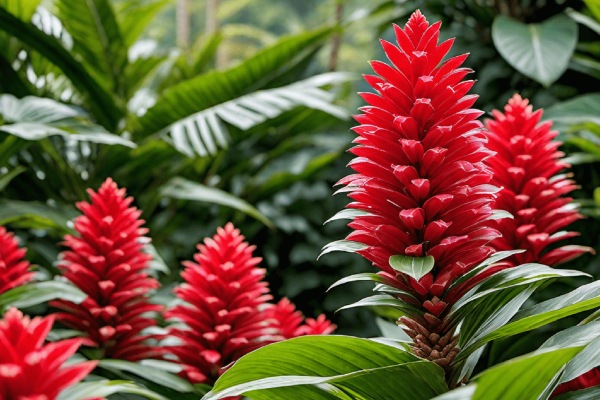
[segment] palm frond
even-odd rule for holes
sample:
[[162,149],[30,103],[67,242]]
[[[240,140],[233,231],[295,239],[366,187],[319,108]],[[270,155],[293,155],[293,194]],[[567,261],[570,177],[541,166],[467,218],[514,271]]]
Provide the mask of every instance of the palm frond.
[[56,3],[58,12],[58,16],[73,39],[73,52],[79,55],[88,71],[108,90],[118,91],[121,86],[120,84],[127,61],[127,49],[122,38],[117,21],[109,0],[83,0],[79,1],[59,0]]
[[116,106],[111,94],[100,85],[98,81],[86,70],[64,46],[58,39],[45,33],[32,24],[24,21],[13,15],[5,9],[0,6],[0,30],[8,33],[38,52],[56,65],[81,92],[84,96],[94,117],[103,125],[111,129],[116,126],[121,114]]
[[347,81],[353,78],[352,74],[338,72],[321,74],[280,88],[262,90],[228,101],[193,114],[170,125],[161,132],[161,136],[167,139],[178,151],[191,157],[195,155],[202,156],[213,155],[217,153],[219,149],[227,147],[229,141],[229,137],[226,123],[234,126],[242,130],[247,130],[298,106],[302,106],[323,111],[340,119],[346,119],[350,116],[347,110],[333,103],[335,94],[320,87]]
[[128,125],[135,138],[141,139],[152,135],[158,132],[180,120],[199,112],[264,88],[276,78],[302,60],[302,56],[320,46],[334,32],[330,27],[287,37],[280,40],[272,46],[259,52],[254,56],[237,66],[225,71],[213,71],[185,81],[167,89],[158,99],[155,105],[142,116],[133,116]]

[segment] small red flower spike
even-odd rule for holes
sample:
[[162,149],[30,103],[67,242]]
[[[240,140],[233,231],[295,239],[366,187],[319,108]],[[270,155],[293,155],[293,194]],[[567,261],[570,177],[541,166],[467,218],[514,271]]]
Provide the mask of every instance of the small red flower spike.
[[26,251],[24,248],[20,248],[16,239],[12,233],[7,232],[5,228],[0,225],[0,294],[18,286],[25,284],[32,279],[34,273],[29,271],[30,264],[24,258]]
[[87,376],[95,367],[97,362],[91,361],[74,364],[64,365],[66,360],[74,354],[82,343],[82,339],[68,339],[52,343],[44,344],[47,336],[53,324],[55,318],[51,315],[44,318],[38,317],[31,319],[15,308],[10,308],[0,323],[0,389],[0,399],[34,399],[55,400],[64,389],[77,383]]
[[229,222],[224,228],[218,228],[217,234],[198,245],[199,252],[194,255],[195,262],[184,262],[185,270],[181,273],[185,282],[175,289],[175,295],[185,302],[170,309],[164,314],[167,319],[182,323],[171,327],[170,333],[179,339],[182,344],[168,348],[184,366],[183,375],[193,383],[213,383],[223,371],[223,367],[256,348],[280,339],[273,335],[274,331],[263,317],[261,310],[271,298],[266,282],[263,281],[265,270],[257,267],[261,259],[252,255],[254,248],[244,241],[244,236]]
[[283,298],[276,304],[272,305],[265,310],[266,317],[275,321],[272,326],[278,330],[278,334],[287,339],[307,335],[324,335],[332,333],[336,329],[336,325],[327,320],[324,314],[319,315],[316,319],[308,318],[305,320],[301,312],[297,310],[294,304],[290,302],[288,298]]
[[569,165],[560,160],[564,154],[556,149],[562,144],[554,139],[559,133],[551,130],[552,121],[540,122],[543,110],[534,111],[528,100],[515,94],[504,108],[504,113],[495,109],[492,114],[494,118],[486,121],[488,132],[488,147],[497,154],[486,161],[493,171],[493,184],[502,188],[498,194],[493,208],[508,211],[513,215],[513,219],[505,218],[494,222],[496,228],[503,234],[490,244],[498,250],[526,249],[526,252],[514,255],[504,261],[512,266],[533,262],[554,266],[568,261],[586,252],[594,252],[590,247],[568,245],[549,249],[549,246],[580,234],[561,230],[582,217],[571,202],[572,198],[565,196],[577,187],[568,174],[557,174]]
[[133,361],[160,356],[163,351],[147,343],[149,339],[157,339],[156,335],[143,333],[144,329],[155,326],[155,320],[147,314],[162,311],[162,306],[149,303],[148,293],[159,286],[159,282],[146,273],[151,256],[142,252],[143,236],[148,230],[141,227],[144,221],[138,218],[142,212],[131,206],[133,198],[125,196],[125,189],[120,189],[109,177],[96,192],[88,190],[92,203],[81,202],[76,205],[84,213],[74,221],[78,236],[66,235],[64,245],[70,249],[63,253],[59,268],[63,271],[64,276],[89,296],[80,304],[60,300],[50,303],[65,312],[56,314],[56,319],[63,324],[83,332],[86,336],[85,344],[102,349],[104,358],[115,358]]

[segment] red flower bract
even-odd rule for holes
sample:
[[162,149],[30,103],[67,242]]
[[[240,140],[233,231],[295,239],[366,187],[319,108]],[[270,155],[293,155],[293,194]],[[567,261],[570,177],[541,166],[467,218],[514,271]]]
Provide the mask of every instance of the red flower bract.
[[[486,147],[481,123],[477,119],[482,112],[471,108],[477,96],[466,94],[475,82],[462,80],[471,70],[459,67],[468,55],[457,56],[442,63],[454,40],[437,44],[441,22],[429,25],[424,16],[417,10],[403,29],[394,26],[398,46],[382,40],[382,45],[392,65],[377,61],[371,63],[378,76],[366,75],[366,80],[378,93],[365,93],[361,96],[371,105],[360,109],[365,113],[355,118],[361,125],[353,129],[360,135],[355,141],[358,145],[351,150],[357,157],[349,164],[357,173],[341,180],[353,201],[347,207],[364,211],[367,215],[359,215],[348,225],[355,230],[346,239],[366,245],[358,252],[383,271],[384,276],[394,282],[394,286],[413,294],[422,303],[433,297],[452,297],[446,291],[453,280],[487,257],[493,251],[485,245],[499,234],[488,226],[488,220],[492,214],[490,204],[497,189],[488,184],[492,175],[483,161],[492,154]],[[393,270],[388,261],[392,255],[434,256],[436,268],[417,282],[407,275]]]
[[571,202],[571,198],[563,196],[576,189],[575,183],[570,179],[568,174],[557,174],[561,170],[569,166],[559,159],[564,154],[557,150],[561,142],[553,140],[559,133],[551,130],[552,121],[540,122],[542,110],[534,111],[528,100],[514,94],[505,107],[503,112],[494,109],[492,119],[486,121],[489,141],[488,147],[498,153],[486,161],[494,172],[492,183],[502,188],[494,204],[494,208],[510,212],[515,217],[494,221],[496,228],[503,234],[490,244],[498,250],[526,249],[526,252],[514,255],[504,261],[512,266],[530,262],[537,262],[551,266],[568,261],[585,252],[594,250],[587,247],[570,245],[548,250],[548,246],[565,239],[580,235],[576,232],[559,231],[582,217]]
[[194,255],[195,262],[184,262],[185,270],[181,273],[185,282],[175,289],[176,295],[187,303],[178,305],[167,311],[164,317],[184,324],[170,328],[170,334],[181,341],[180,345],[169,347],[169,351],[173,353],[184,366],[184,376],[193,383],[213,383],[222,372],[222,368],[243,355],[263,345],[279,339],[271,334],[275,332],[263,317],[260,310],[271,297],[268,293],[267,283],[263,281],[265,270],[257,267],[262,259],[252,256],[254,246],[249,245],[237,229],[230,223],[223,228],[218,228],[217,234],[198,245],[199,252]]
[[81,339],[70,339],[44,344],[46,338],[53,324],[53,316],[30,319],[15,308],[11,308],[0,322],[0,399],[6,400],[15,399],[36,399],[53,400],[66,388],[77,383],[90,373],[95,366],[96,362],[86,362],[64,366],[65,361],[76,352],[81,343]]
[[147,340],[156,336],[142,333],[144,329],[155,325],[154,319],[148,317],[147,313],[160,311],[163,307],[149,303],[148,292],[158,287],[158,282],[146,273],[151,256],[142,252],[142,237],[148,230],[140,226],[145,222],[139,218],[141,212],[130,205],[134,199],[125,197],[125,189],[121,189],[109,178],[102,185],[97,193],[88,189],[92,202],[81,202],[76,205],[84,214],[75,220],[75,228],[79,236],[66,235],[64,244],[71,249],[63,252],[60,265],[63,275],[89,296],[80,304],[59,300],[50,304],[65,311],[57,314],[57,320],[65,325],[84,332],[87,337],[85,344],[103,349],[103,357],[118,358],[132,361],[157,356],[160,350],[147,344]]
[[305,321],[303,314],[297,310],[294,304],[290,302],[288,298],[283,298],[276,304],[270,305],[265,311],[265,317],[273,321],[272,326],[278,330],[278,334],[287,339],[305,335],[330,334],[335,330],[336,326],[326,319],[325,315],[321,314],[316,319],[308,318]]
[[182,376],[194,383],[214,383],[226,366],[252,350],[273,342],[301,335],[330,333],[336,328],[322,315],[315,320],[308,318],[303,325],[303,316],[288,299],[282,299],[277,305],[267,303],[272,297],[264,280],[265,270],[258,267],[261,258],[253,257],[254,246],[250,246],[233,224],[229,223],[223,228],[218,228],[217,234],[198,245],[199,252],[194,255],[195,262],[184,262],[185,270],[181,273],[185,281],[175,289],[175,295],[184,302],[166,311],[165,317],[176,323],[170,329],[170,335],[179,339],[180,344],[168,347],[168,351],[172,353],[183,366]]
[[23,259],[26,251],[26,249],[18,247],[18,243],[13,234],[6,231],[4,227],[0,226],[0,294],[8,290],[26,283],[33,278],[34,273],[28,271],[30,263]]

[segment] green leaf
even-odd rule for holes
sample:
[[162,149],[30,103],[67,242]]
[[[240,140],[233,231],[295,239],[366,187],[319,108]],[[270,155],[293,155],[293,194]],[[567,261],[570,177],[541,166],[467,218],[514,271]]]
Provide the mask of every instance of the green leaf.
[[577,22],[589,28],[594,31],[598,34],[600,34],[600,23],[586,15],[569,8],[566,11],[567,15]]
[[435,264],[435,260],[433,256],[419,257],[414,257],[403,255],[395,255],[390,257],[389,262],[390,266],[395,270],[406,274],[418,281],[433,269]]
[[597,400],[600,396],[600,387],[593,387],[591,388],[568,392],[561,395],[553,398],[553,400]]
[[402,300],[397,299],[389,295],[374,295],[362,299],[356,302],[342,307],[337,310],[338,311],[351,308],[360,307],[391,307],[402,312],[403,313],[411,315],[411,316],[418,315],[423,312],[421,310],[409,304]]
[[61,299],[77,303],[81,302],[88,296],[76,287],[65,282],[59,281],[44,281],[25,284],[9,290],[0,295],[0,309],[6,309],[11,306],[19,308],[25,308],[44,303],[51,300]]
[[505,337],[511,336],[538,328],[560,319],[574,314],[592,309],[600,306],[600,280],[592,283],[582,286],[575,290],[566,294],[543,302],[522,310],[515,314],[511,322],[492,332],[478,339],[472,346],[476,348],[490,341]]
[[573,98],[567,101],[556,104],[544,110],[543,119],[553,121],[553,128],[564,134],[576,129],[585,124],[592,123],[600,126],[600,94],[585,94]]
[[582,347],[569,347],[571,348],[555,349],[551,351],[540,351],[513,359],[488,369],[473,379],[477,385],[472,400],[503,400],[508,399],[531,400],[537,400],[547,387],[553,383],[554,378],[564,365],[580,351]]
[[[427,361],[421,361],[415,356],[400,349],[370,340],[343,336],[305,336],[269,345],[248,354],[240,359],[218,379],[214,387],[203,399],[208,400],[250,392],[249,396],[254,399],[263,391],[262,399],[280,399],[285,394],[290,398],[333,399],[339,398],[346,399],[367,398],[367,390],[371,399],[389,399],[390,395],[402,387],[407,399],[428,399],[447,390],[444,380],[443,370],[435,364]],[[310,393],[312,397],[298,396],[298,389],[305,387],[303,393]],[[271,388],[278,388],[274,391],[281,397],[270,397]]]
[[507,62],[520,72],[547,87],[555,81],[565,72],[578,40],[578,30],[577,23],[562,13],[539,24],[524,24],[509,17],[502,15],[496,17],[492,26],[492,39],[498,51]]
[[177,150],[191,157],[195,155],[201,156],[214,155],[218,152],[219,148],[227,148],[229,135],[226,123],[242,130],[248,130],[270,119],[276,118],[285,112],[299,106],[303,106],[323,111],[341,119],[349,119],[349,113],[343,108],[333,104],[334,95],[328,91],[319,88],[322,86],[335,84],[349,80],[353,75],[339,72],[322,74],[282,87],[257,91],[197,112],[177,121],[161,130],[161,135],[165,135]]
[[122,360],[108,359],[99,360],[98,367],[113,371],[123,371],[131,373],[160,385],[170,388],[176,391],[185,393],[194,391],[194,386],[190,383],[176,375],[161,369],[151,366]]
[[76,214],[74,209],[65,207],[61,209],[55,208],[39,202],[29,202],[5,199],[0,201],[0,225],[14,224],[23,227],[38,229],[55,229],[61,233],[72,233],[72,229],[68,227],[68,223]]
[[118,23],[123,39],[124,45],[128,48],[135,43],[155,16],[171,1],[168,0],[153,0],[144,2],[136,1],[128,1],[117,12]]
[[56,4],[59,18],[73,39],[73,52],[79,55],[87,69],[109,90],[117,91],[121,86],[124,70],[127,63],[127,49],[124,43],[112,8],[109,0],[83,0],[74,2],[67,0],[57,0]]
[[584,346],[586,347],[568,363],[564,372],[561,377],[561,382],[566,382],[576,378],[594,368],[600,365],[600,321],[594,321],[584,325],[571,327],[557,333],[547,340],[539,349],[554,348],[559,348],[579,346]]
[[79,383],[66,389],[58,395],[58,400],[82,400],[90,398],[107,397],[119,393],[129,393],[141,396],[148,399],[155,400],[170,400],[159,394],[128,381],[120,380],[108,381],[110,380],[102,380],[98,381],[86,382]]
[[332,32],[330,28],[307,32],[295,36],[285,37],[272,46],[263,50],[237,66],[225,71],[218,71],[214,70],[200,76],[187,80],[167,89],[152,108],[147,111],[143,116],[134,118],[130,124],[135,137],[143,138],[160,131],[172,124],[191,115],[264,88],[274,79],[284,71],[298,62],[299,55],[312,50],[324,42]]
[[362,250],[368,247],[365,244],[358,242],[346,240],[338,240],[327,244],[324,246],[318,258],[326,254],[334,251],[338,251],[354,253],[358,251]]
[[0,7],[0,29],[12,35],[22,42],[38,52],[58,67],[74,85],[84,95],[91,110],[100,123],[110,129],[116,127],[121,114],[116,106],[111,94],[105,89],[101,85],[74,57],[62,44],[58,39],[46,34],[33,25],[22,21]]
[[468,384],[470,385],[460,387],[449,392],[443,394],[430,400],[471,400],[475,392],[476,388],[476,384]]
[[18,166],[0,177],[0,191],[3,191],[10,182],[16,177],[27,170],[26,168],[22,166]]
[[221,205],[238,210],[256,219],[271,228],[275,225],[263,214],[249,203],[242,199],[222,190],[197,183],[178,177],[172,179],[160,189],[162,196],[178,199],[198,201]]

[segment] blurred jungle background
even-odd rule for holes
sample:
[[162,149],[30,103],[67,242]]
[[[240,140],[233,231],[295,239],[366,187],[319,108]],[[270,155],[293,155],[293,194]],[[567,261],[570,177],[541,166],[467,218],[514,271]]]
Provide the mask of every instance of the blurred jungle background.
[[[354,273],[371,271],[366,261],[352,254],[318,255],[325,244],[345,237],[349,230],[341,218],[324,224],[349,202],[343,193],[333,196],[335,182],[349,173],[352,116],[363,103],[356,92],[370,90],[360,76],[370,72],[369,59],[385,59],[378,38],[394,41],[392,23],[403,25],[412,11],[419,7],[430,21],[442,20],[442,39],[457,37],[452,54],[471,53],[465,65],[474,70],[476,106],[487,113],[502,106],[517,91],[552,118],[580,189],[574,195],[586,218],[571,227],[583,234],[572,242],[599,249],[600,185],[600,1],[523,0],[387,1],[367,0],[0,0],[0,223],[15,231],[29,249],[28,256],[44,274],[53,275],[62,236],[72,230],[71,219],[78,214],[74,202],[87,199],[86,188],[96,188],[109,175],[132,196],[143,214],[156,257],[153,268],[164,286],[158,296],[167,296],[178,279],[182,260],[191,259],[196,244],[231,220],[257,249],[275,297],[289,296],[308,317],[324,311],[339,327],[338,333],[372,337],[387,329],[364,307],[333,313],[340,307],[364,297],[371,287],[357,284],[325,292],[334,281]],[[600,278],[600,262],[589,254],[568,265]],[[566,289],[552,286],[544,296]]]

